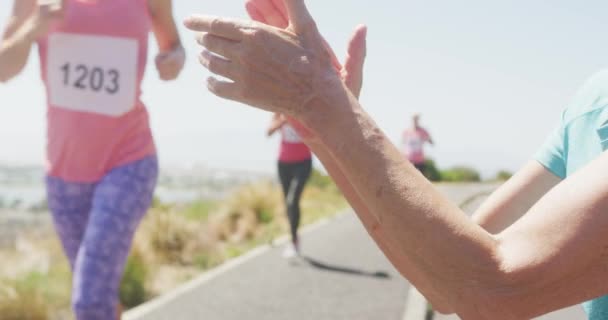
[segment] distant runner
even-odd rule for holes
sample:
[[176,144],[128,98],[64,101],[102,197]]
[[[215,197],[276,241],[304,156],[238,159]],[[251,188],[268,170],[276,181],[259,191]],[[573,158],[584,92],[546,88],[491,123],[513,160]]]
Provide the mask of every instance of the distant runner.
[[283,255],[287,258],[295,257],[300,255],[300,244],[298,234],[301,213],[300,204],[300,200],[305,186],[311,174],[312,168],[312,153],[295,130],[287,121],[283,115],[276,113],[273,118],[267,133],[270,137],[276,132],[280,130],[282,139],[280,149],[278,163],[278,168],[279,176],[283,191],[286,210],[290,224],[291,236],[292,242],[285,250]]
[[433,140],[427,130],[420,125],[420,115],[415,113],[412,119],[412,127],[405,130],[402,137],[403,145],[403,151],[405,156],[420,172],[424,173],[425,169],[426,155],[425,157],[424,147],[425,143],[434,144]]

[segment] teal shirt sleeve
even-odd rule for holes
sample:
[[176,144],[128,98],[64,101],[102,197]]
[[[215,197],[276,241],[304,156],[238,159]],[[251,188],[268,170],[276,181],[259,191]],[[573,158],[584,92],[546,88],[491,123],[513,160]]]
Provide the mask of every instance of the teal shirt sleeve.
[[547,139],[544,144],[536,154],[534,159],[557,176],[563,179],[565,178],[567,173],[566,166],[566,150],[567,144],[565,128],[562,114],[562,120],[552,134]]

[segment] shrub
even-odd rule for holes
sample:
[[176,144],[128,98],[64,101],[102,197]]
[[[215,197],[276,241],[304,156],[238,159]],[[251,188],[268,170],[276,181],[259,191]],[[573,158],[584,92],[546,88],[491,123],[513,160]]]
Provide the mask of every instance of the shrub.
[[496,180],[501,181],[506,181],[510,179],[513,175],[511,172],[504,170],[497,172]]
[[318,170],[313,168],[310,178],[308,182],[309,185],[315,187],[322,189],[327,189],[327,188],[335,186],[334,182],[331,177],[325,174]]
[[223,258],[214,252],[211,252],[211,250],[203,250],[196,254],[193,259],[193,262],[195,266],[202,270],[206,270],[215,267],[223,262]]
[[238,242],[255,237],[260,230],[259,226],[273,224],[282,208],[282,198],[280,190],[275,186],[268,182],[264,182],[245,186],[239,189],[232,195],[219,210],[218,216],[215,222],[215,230],[220,240],[227,240],[233,242]]
[[0,282],[0,314],[4,320],[50,320],[49,307],[35,279],[39,279],[42,275],[35,273],[27,274],[24,278],[14,281],[6,281]]
[[433,159],[427,159],[425,162],[425,166],[423,172],[422,172],[425,177],[429,180],[435,182],[441,181],[442,177],[440,172],[435,163]]
[[181,213],[186,217],[191,220],[200,221],[206,221],[214,208],[216,206],[215,202],[206,200],[198,200],[191,204],[186,207]]
[[158,210],[151,210],[148,215],[144,220],[138,234],[137,241],[144,248],[148,247],[149,250],[141,249],[153,257],[150,258],[164,262],[175,262],[182,263],[183,254],[189,242],[195,239],[196,231],[196,227],[183,216],[172,211]]
[[135,249],[131,253],[127,261],[120,288],[120,300],[123,305],[128,308],[134,307],[146,301],[147,296],[145,284],[148,273],[146,264],[140,252]]
[[475,169],[467,167],[455,167],[447,170],[441,171],[441,180],[448,182],[477,182],[481,181],[480,175]]

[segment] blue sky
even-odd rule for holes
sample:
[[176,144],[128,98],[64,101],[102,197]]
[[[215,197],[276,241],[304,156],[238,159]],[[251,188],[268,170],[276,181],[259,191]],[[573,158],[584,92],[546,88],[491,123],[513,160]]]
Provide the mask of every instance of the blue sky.
[[[479,168],[487,176],[502,168],[515,170],[529,159],[553,127],[562,109],[585,79],[605,66],[608,53],[606,42],[608,28],[605,17],[608,7],[604,1],[520,0],[503,1],[363,0],[309,0],[308,3],[324,34],[341,57],[344,53],[347,40],[356,24],[365,23],[369,26],[368,57],[362,103],[391,138],[397,141],[413,112],[423,113],[422,120],[436,140],[437,146],[429,150],[442,166],[466,164]],[[176,83],[164,83],[158,80],[152,65],[147,69],[143,98],[149,109],[162,163],[165,167],[201,164],[213,167],[274,172],[278,140],[265,138],[264,131],[269,119],[268,114],[215,98],[205,90],[203,83],[208,74],[196,61],[197,48],[190,33],[179,25],[189,57],[185,71]],[[34,51],[25,71],[16,79],[0,87],[0,164],[43,164],[45,132],[45,105],[42,85],[39,79],[37,55]],[[242,1],[189,1],[175,2],[176,17],[180,21],[190,13],[201,13],[245,17]],[[0,25],[4,25],[12,4],[11,0],[0,0]],[[156,52],[152,44],[151,57]]]

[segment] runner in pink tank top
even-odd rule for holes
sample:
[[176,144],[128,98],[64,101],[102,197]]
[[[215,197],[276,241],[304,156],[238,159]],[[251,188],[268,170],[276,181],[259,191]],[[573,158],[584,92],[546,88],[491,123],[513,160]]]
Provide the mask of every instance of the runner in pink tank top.
[[284,196],[291,231],[292,241],[291,245],[285,249],[284,256],[288,258],[296,256],[300,254],[298,231],[301,213],[300,212],[300,199],[305,186],[311,174],[312,168],[312,153],[308,147],[302,140],[294,128],[283,115],[275,114],[268,132],[268,137],[280,130],[282,139],[280,149],[278,163],[278,170]]
[[158,173],[155,147],[149,124],[148,113],[140,99],[147,54],[149,32],[154,29],[160,52],[155,61],[161,80],[171,80],[177,77],[184,64],[184,54],[172,15],[171,0],[15,0],[13,14],[5,30],[0,47],[0,81],[7,81],[21,72],[26,63],[33,44],[38,43],[42,78],[46,88],[48,106],[47,185],[48,200],[55,226],[73,270],[72,306],[78,320],[107,320],[119,316],[118,287],[134,232],[150,204]]
[[420,124],[420,114],[415,114],[412,118],[412,127],[405,130],[402,137],[403,145],[403,152],[406,158],[420,171],[424,173],[426,165],[425,166],[426,158],[424,150],[424,145],[427,143],[433,145],[434,143],[429,133]]

